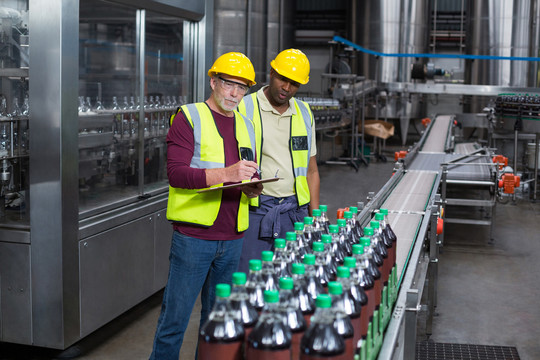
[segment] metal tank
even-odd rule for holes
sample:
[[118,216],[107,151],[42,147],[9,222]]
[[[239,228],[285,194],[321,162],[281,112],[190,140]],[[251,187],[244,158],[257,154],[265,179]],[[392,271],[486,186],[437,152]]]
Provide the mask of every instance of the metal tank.
[[241,52],[247,55],[255,67],[257,86],[267,82],[270,61],[282,50],[292,46],[294,38],[294,2],[282,0],[215,0],[214,53],[215,57],[231,51]]
[[[468,28],[473,36],[467,37],[467,54],[481,55],[535,57],[539,55],[539,35],[538,22],[540,18],[537,0],[478,0],[469,2],[469,9]],[[468,60],[466,68],[466,79],[469,84],[527,87],[538,87],[538,64],[534,62],[502,60]],[[472,99],[470,112],[480,112],[488,99],[479,97]]]
[[[424,0],[363,0],[357,5],[356,10],[351,16],[352,28],[356,29],[354,42],[368,49],[385,53],[425,53],[428,49],[429,20],[428,11],[428,2]],[[359,53],[358,68],[358,74],[381,83],[400,82],[409,82],[411,78],[410,69],[414,58],[389,57],[380,57]],[[378,115],[384,118],[400,118],[402,140],[405,141],[410,118],[415,118],[420,116],[422,112],[422,104],[418,95],[405,93],[387,93],[384,106]]]

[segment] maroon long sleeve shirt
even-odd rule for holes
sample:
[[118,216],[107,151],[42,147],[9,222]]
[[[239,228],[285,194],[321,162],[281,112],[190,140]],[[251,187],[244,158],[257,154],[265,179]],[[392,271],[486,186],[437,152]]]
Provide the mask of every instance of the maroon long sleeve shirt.
[[[191,168],[190,164],[194,153],[194,140],[193,129],[183,114],[178,112],[167,135],[167,171],[169,183],[172,187],[191,189],[207,188],[205,169]],[[173,223],[174,229],[185,235],[206,240],[232,240],[241,238],[243,234],[236,231],[237,217],[241,191],[238,187],[222,190],[222,197],[221,206],[217,218],[212,226],[206,227],[177,222]],[[233,165],[240,160],[237,141],[235,137],[234,124],[234,117],[227,117],[216,112],[212,112],[217,128],[223,139],[224,149],[218,151],[225,151],[225,166]]]

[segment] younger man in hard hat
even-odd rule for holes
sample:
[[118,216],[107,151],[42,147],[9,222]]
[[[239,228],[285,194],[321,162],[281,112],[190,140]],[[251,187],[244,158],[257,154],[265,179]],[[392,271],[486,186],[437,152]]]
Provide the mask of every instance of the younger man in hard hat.
[[167,218],[172,222],[174,230],[170,255],[170,270],[150,359],[178,359],[185,331],[197,296],[201,292],[201,325],[206,321],[215,300],[215,288],[218,283],[231,283],[232,275],[237,269],[245,231],[248,227],[248,197],[254,197],[260,194],[262,186],[248,185],[241,187],[197,193],[199,190],[251,179],[258,169],[257,162],[243,160],[240,154],[252,154],[251,161],[256,151],[254,130],[251,121],[234,110],[249,88],[255,84],[255,73],[251,61],[243,54],[231,52],[220,56],[208,72],[212,93],[205,102],[183,105],[171,120],[171,126],[167,136],[167,171],[170,185],[167,212]]
[[245,235],[239,270],[248,271],[249,259],[260,258],[261,251],[271,249],[275,238],[285,238],[286,231],[294,231],[294,222],[302,222],[311,210],[319,208],[319,195],[320,181],[316,158],[316,141],[313,115],[307,103],[294,98],[300,86],[309,82],[310,64],[305,54],[298,49],[288,49],[279,53],[271,63],[270,83],[255,93],[245,96],[238,108],[239,112],[253,120],[256,136],[257,156],[263,179],[277,175],[283,179],[279,181],[265,184],[261,196],[250,199],[250,226]]

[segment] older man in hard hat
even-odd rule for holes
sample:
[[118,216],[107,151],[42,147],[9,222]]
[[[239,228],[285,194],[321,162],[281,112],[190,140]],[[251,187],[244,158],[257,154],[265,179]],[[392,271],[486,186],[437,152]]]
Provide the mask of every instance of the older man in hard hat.
[[250,200],[250,227],[246,233],[239,267],[239,271],[247,271],[250,259],[260,257],[261,251],[271,249],[275,238],[285,238],[286,231],[294,231],[294,222],[303,222],[304,218],[319,206],[319,195],[320,181],[316,158],[316,143],[314,119],[308,104],[293,97],[301,86],[309,81],[310,64],[305,54],[298,49],[288,49],[279,53],[271,63],[270,82],[256,93],[245,96],[238,108],[239,112],[252,119],[257,137],[257,156],[263,179],[277,175],[283,180],[265,184],[261,195]]
[[260,194],[262,186],[251,185],[203,192],[198,191],[230,183],[247,181],[255,175],[258,169],[257,162],[242,159],[241,154],[250,153],[253,161],[256,151],[254,129],[250,120],[235,111],[241,99],[255,82],[255,72],[252,64],[246,56],[240,53],[230,52],[219,57],[208,72],[212,93],[205,102],[183,105],[172,119],[167,137],[167,171],[170,185],[167,212],[167,218],[172,222],[174,230],[170,255],[170,268],[152,352],[150,359],[178,359],[185,331],[197,296],[201,292],[201,325],[206,321],[215,300],[215,288],[218,283],[231,283],[232,275],[237,269],[245,231],[248,227],[248,197],[254,197]]

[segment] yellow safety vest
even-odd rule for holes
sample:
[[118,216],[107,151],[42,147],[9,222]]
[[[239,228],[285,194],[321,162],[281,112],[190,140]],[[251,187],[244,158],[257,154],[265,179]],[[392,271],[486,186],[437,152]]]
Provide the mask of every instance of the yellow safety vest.
[[[289,141],[289,150],[291,154],[293,169],[293,173],[295,177],[295,191],[299,207],[310,202],[310,195],[307,180],[307,174],[310,157],[312,141],[311,134],[312,134],[313,116],[308,104],[302,101],[293,98],[297,114],[293,114],[291,120],[291,135]],[[261,167],[262,145],[263,140],[262,131],[262,121],[259,103],[257,97],[257,92],[244,97],[238,107],[238,111],[253,121],[255,130],[257,149],[257,162]],[[250,199],[250,205],[259,207],[259,197]]]
[[[205,102],[180,106],[180,109],[193,128],[195,146],[194,153],[190,166],[194,168],[202,168],[209,169],[225,167],[225,160],[223,140],[217,128],[211,110]],[[198,193],[199,189],[193,189],[175,188],[169,185],[169,194],[167,210],[167,219],[172,221],[195,224],[209,227],[214,224],[220,208],[223,190],[217,190],[208,192]],[[249,148],[255,153],[255,137],[253,125],[251,121],[235,111],[235,136],[238,143],[239,153],[241,148]],[[249,223],[249,198],[242,192],[238,211],[237,224],[237,231],[241,232],[247,230]],[[171,126],[174,119],[174,114],[170,120]],[[217,184],[211,187],[216,187],[224,184]]]

